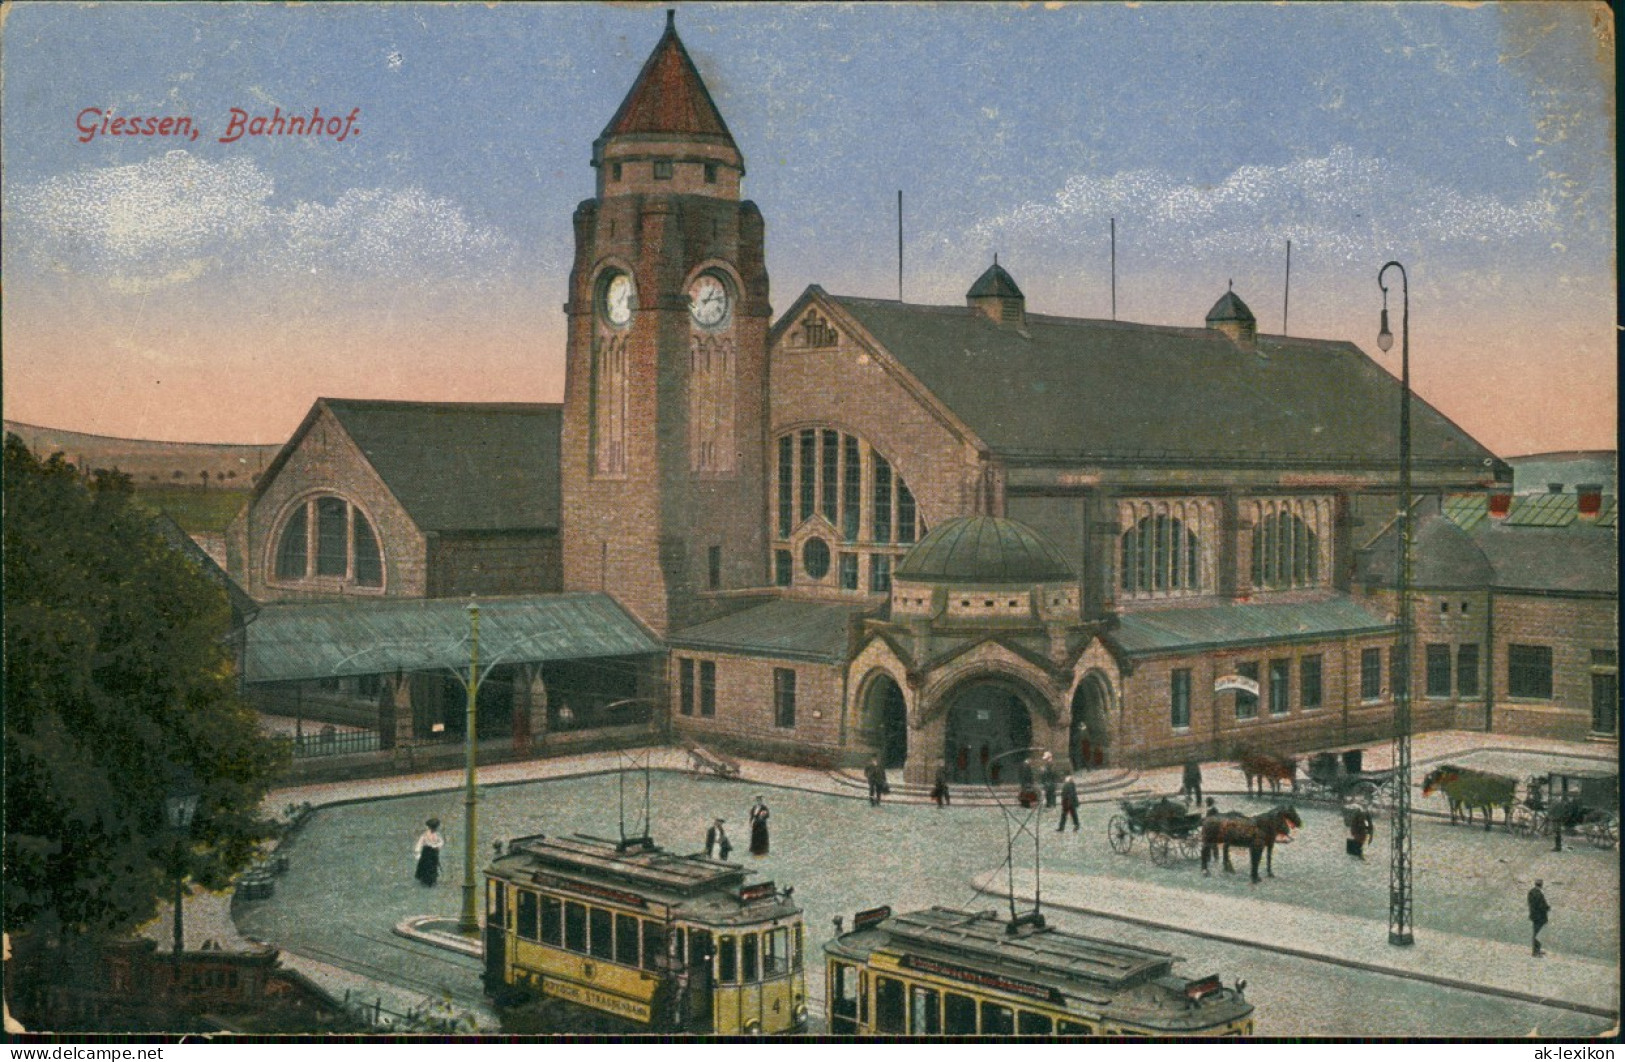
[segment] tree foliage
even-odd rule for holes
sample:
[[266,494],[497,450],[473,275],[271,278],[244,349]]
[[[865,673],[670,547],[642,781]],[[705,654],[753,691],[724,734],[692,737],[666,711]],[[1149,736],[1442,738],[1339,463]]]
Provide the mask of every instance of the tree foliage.
[[[5,917],[8,927],[52,926],[62,931],[95,934],[123,932],[151,918],[179,870],[205,886],[220,887],[251,860],[268,830],[257,809],[281,766],[279,748],[259,734],[254,715],[236,695],[226,593],[156,531],[150,515],[134,503],[127,476],[99,472],[88,482],[58,455],[41,462],[13,435],[4,445]],[[164,798],[182,784],[201,792],[194,823],[183,840],[166,823]]]

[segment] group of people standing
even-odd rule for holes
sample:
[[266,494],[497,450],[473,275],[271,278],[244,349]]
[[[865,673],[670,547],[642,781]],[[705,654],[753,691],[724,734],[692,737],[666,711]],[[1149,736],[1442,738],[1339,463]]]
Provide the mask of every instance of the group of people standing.
[[[748,820],[750,833],[749,850],[752,855],[759,857],[767,855],[770,847],[769,821],[770,812],[762,796],[758,794],[748,813]],[[718,817],[707,830],[705,840],[705,857],[726,861],[733,847],[725,829],[725,819]]]

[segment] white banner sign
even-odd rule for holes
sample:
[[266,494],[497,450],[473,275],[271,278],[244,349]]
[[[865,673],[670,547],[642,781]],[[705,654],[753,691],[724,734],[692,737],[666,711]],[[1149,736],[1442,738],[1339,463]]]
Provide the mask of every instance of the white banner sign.
[[1231,674],[1217,678],[1214,689],[1216,693],[1231,690],[1236,690],[1248,693],[1254,696],[1258,696],[1261,688],[1259,682],[1238,674]]

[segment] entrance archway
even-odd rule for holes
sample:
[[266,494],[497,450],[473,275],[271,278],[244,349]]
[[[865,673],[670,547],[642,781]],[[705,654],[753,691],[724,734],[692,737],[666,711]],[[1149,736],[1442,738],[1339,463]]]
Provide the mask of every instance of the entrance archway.
[[1026,696],[1016,684],[996,677],[972,679],[949,694],[944,756],[950,781],[965,784],[994,784],[1015,782],[1016,777],[1016,757],[1000,757],[1012,750],[1030,748],[1032,741],[1032,719]]
[[1090,672],[1079,684],[1072,698],[1069,749],[1074,770],[1103,766],[1106,762],[1110,736],[1108,717],[1110,695],[1105,681],[1098,673]]
[[882,765],[888,769],[901,768],[905,765],[908,749],[908,732],[906,701],[896,681],[886,674],[880,674],[873,679],[865,695],[864,717],[875,736]]

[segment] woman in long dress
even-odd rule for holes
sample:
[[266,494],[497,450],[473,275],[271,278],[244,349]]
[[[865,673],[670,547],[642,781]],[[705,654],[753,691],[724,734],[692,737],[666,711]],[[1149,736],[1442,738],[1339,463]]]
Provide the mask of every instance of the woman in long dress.
[[749,813],[750,833],[750,853],[755,856],[765,856],[769,850],[769,829],[768,824],[769,810],[759,794]]
[[445,841],[438,831],[441,822],[436,818],[429,818],[426,823],[426,829],[420,836],[416,844],[416,864],[415,877],[423,886],[434,886],[438,879],[440,859],[440,851]]

